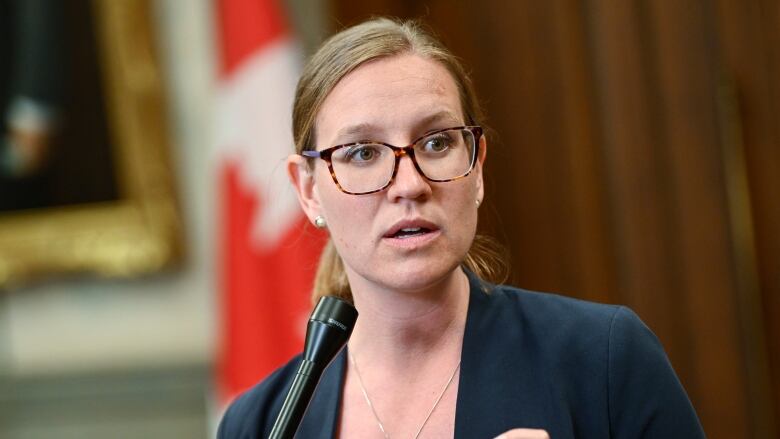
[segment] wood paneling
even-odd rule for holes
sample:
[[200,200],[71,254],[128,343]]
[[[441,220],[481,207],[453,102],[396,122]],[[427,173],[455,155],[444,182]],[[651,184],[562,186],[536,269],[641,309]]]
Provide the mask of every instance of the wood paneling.
[[[702,417],[719,420],[718,433],[732,437],[748,437],[753,428],[750,408],[747,404],[748,385],[747,358],[742,355],[740,316],[737,312],[737,282],[733,265],[726,189],[720,151],[721,140],[716,107],[720,71],[707,8],[703,2],[686,0],[678,2],[648,2],[648,13],[653,25],[650,33],[656,58],[654,88],[659,91],[659,127],[665,134],[665,140],[655,147],[664,151],[670,187],[667,196],[674,203],[668,215],[675,223],[669,234],[674,240],[675,252],[681,264],[677,286],[687,306],[682,324],[699,337],[691,340],[692,355],[688,357],[695,374],[691,377],[702,396],[707,388],[733,396],[716,404],[698,398]],[[723,357],[724,351],[736,354]]]
[[[743,269],[741,286],[743,297],[758,289],[760,297],[756,300],[749,296],[747,306],[753,305],[763,308],[763,319],[755,318],[747,329],[753,332],[765,329],[765,337],[759,340],[746,340],[746,348],[760,356],[761,343],[765,338],[772,381],[774,413],[775,420],[780,416],[778,401],[780,397],[780,195],[780,93],[780,4],[775,1],[762,1],[745,4],[723,0],[716,2],[715,16],[719,30],[722,62],[733,87],[734,118],[737,122],[737,131],[734,135],[740,157],[744,159],[744,176],[749,187],[739,192],[749,208],[737,211],[750,217],[744,227],[751,229],[738,236],[737,248],[756,261],[756,266]],[[756,364],[754,374],[761,372],[761,364]],[[759,392],[762,383],[756,383]]]

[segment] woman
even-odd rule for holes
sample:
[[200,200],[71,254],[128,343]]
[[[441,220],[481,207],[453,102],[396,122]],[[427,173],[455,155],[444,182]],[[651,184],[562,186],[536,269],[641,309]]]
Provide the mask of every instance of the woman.
[[[470,81],[456,58],[415,24],[376,19],[345,30],[329,39],[310,60],[299,81],[293,113],[293,127],[297,153],[288,159],[288,170],[303,209],[314,225],[327,230],[331,239],[323,254],[315,286],[315,298],[329,293],[352,301],[361,314],[348,345],[325,372],[298,432],[298,437],[392,438],[441,437],[485,438],[586,437],[703,437],[699,421],[656,338],[630,310],[488,284],[495,266],[481,239],[475,238],[479,205],[483,199],[483,168],[488,146],[479,124],[482,118]],[[220,438],[267,437],[298,365],[295,359],[234,402],[220,425]]]

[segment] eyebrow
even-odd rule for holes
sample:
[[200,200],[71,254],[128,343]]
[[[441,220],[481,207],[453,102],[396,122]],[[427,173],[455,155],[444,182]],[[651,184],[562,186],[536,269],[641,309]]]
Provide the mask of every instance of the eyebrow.
[[[457,117],[452,111],[445,109],[429,115],[419,120],[414,127],[416,131],[426,128],[435,123],[443,121],[450,120],[454,123],[459,124],[463,124],[460,118]],[[368,135],[373,132],[376,132],[378,127],[376,125],[368,123],[358,123],[360,124],[351,125],[343,128],[338,131],[335,137],[336,141],[338,142],[345,137],[356,135]]]
[[445,109],[432,114],[420,120],[417,124],[416,128],[419,129],[427,127],[435,123],[449,120],[454,123],[463,125],[462,120],[456,114],[449,110]]
[[342,139],[345,137],[350,136],[357,134],[362,135],[375,131],[377,127],[375,125],[368,123],[362,123],[354,125],[348,126],[339,130],[335,136],[335,140]]

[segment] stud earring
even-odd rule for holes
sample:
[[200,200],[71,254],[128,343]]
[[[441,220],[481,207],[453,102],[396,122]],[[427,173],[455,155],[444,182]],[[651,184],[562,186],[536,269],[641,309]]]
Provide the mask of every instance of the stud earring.
[[316,228],[320,229],[324,229],[327,225],[327,223],[324,217],[320,215],[318,215],[314,220],[314,224]]
[[476,206],[479,207],[481,203],[482,202],[478,199],[476,199],[475,202]]

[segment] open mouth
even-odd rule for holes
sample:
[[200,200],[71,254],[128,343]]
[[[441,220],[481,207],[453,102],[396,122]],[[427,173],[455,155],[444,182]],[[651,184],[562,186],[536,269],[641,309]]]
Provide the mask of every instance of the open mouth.
[[431,232],[431,229],[423,227],[411,227],[407,228],[403,228],[390,235],[391,238],[404,239],[416,236],[420,236]]
[[410,242],[418,242],[420,238],[424,238],[428,236],[434,236],[439,230],[438,226],[434,223],[421,218],[415,218],[398,221],[396,224],[389,228],[384,236],[387,239],[398,240],[395,242],[399,242],[407,240]]

